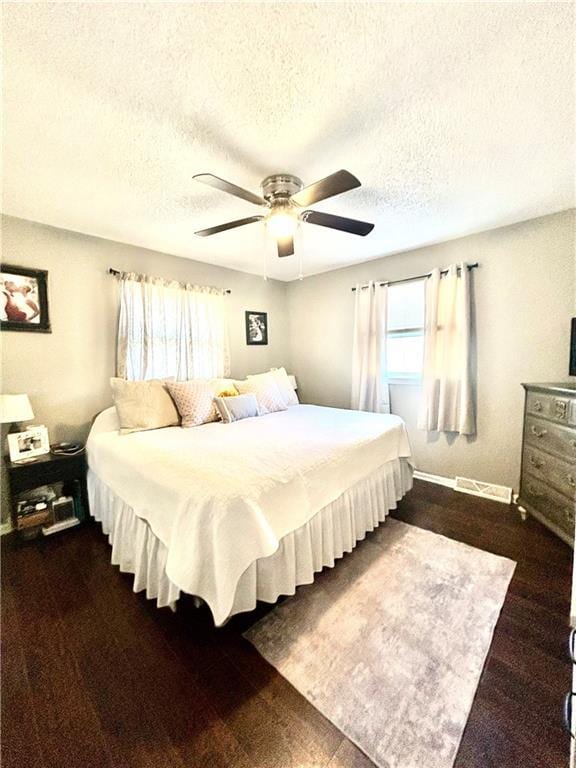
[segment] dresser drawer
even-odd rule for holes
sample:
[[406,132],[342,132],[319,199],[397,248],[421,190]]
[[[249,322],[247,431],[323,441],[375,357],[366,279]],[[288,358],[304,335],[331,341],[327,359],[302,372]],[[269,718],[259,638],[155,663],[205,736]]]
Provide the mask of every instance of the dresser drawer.
[[523,454],[523,469],[533,477],[553,486],[556,490],[572,500],[576,500],[576,465],[546,453],[530,445],[526,445]]
[[562,424],[571,425],[576,425],[576,410],[572,398],[559,395],[549,394],[536,391],[528,391],[526,397],[526,413],[548,419],[550,419]]
[[557,424],[530,416],[526,416],[525,423],[525,443],[553,453],[566,460],[576,462],[576,431],[568,427],[563,427]]
[[576,508],[576,503],[568,499],[538,479],[530,475],[528,471],[524,469],[522,476],[519,503],[524,503],[538,512],[556,526],[574,538],[574,524]]

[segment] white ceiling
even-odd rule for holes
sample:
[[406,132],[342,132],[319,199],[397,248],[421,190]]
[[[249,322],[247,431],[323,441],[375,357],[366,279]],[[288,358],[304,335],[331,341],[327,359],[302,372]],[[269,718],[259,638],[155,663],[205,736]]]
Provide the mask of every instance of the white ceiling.
[[256,206],[193,182],[192,174],[208,171],[259,193],[260,180],[271,172],[290,171],[309,183],[343,167],[360,177],[363,187],[317,205],[317,209],[376,222],[375,230],[366,239],[303,224],[297,237],[306,275],[573,207],[574,203],[574,6],[570,3],[273,3],[60,3],[4,4],[4,211],[11,215],[258,274],[268,253],[268,275],[287,281],[298,276],[298,256],[279,260],[260,223],[204,239],[194,237],[193,230],[260,212]]

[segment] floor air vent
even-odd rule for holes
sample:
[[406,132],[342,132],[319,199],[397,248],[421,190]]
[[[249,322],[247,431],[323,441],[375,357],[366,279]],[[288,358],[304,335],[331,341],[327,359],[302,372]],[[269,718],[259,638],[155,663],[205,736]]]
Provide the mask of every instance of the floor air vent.
[[512,498],[512,489],[508,487],[483,482],[457,476],[455,480],[454,490],[461,492],[494,500],[509,504]]

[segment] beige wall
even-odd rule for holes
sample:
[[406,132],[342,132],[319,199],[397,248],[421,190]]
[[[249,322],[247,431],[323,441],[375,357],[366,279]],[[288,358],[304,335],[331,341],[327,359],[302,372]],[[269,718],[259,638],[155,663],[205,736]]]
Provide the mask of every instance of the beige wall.
[[[348,408],[350,398],[353,284],[371,279],[396,279],[419,274],[455,261],[481,262],[473,277],[478,337],[478,437],[473,440],[428,435],[415,429],[419,387],[407,385],[392,387],[392,409],[406,420],[419,469],[453,478],[456,474],[518,487],[523,396],[521,381],[567,380],[569,318],[576,314],[575,281],[574,210],[415,251],[392,256],[286,284],[193,261],[7,217],[2,217],[2,261],[48,270],[52,334],[2,332],[2,391],[29,393],[37,422],[49,426],[51,440],[84,439],[93,415],[110,404],[108,378],[113,375],[117,308],[116,280],[107,274],[108,266],[230,288],[229,315],[233,375],[239,376],[286,364],[297,376],[303,401]],[[244,310],[268,311],[270,344],[266,347],[246,347],[244,335]]]
[[419,470],[449,477],[461,476],[518,487],[523,400],[521,382],[568,380],[569,319],[576,314],[575,257],[575,221],[574,210],[334,271],[289,284],[288,291],[292,369],[298,378],[303,401],[342,407],[350,407],[353,285],[370,279],[395,280],[428,272],[431,268],[461,261],[481,263],[473,275],[478,353],[478,436],[473,440],[428,434],[415,429],[420,386],[398,385],[391,388],[392,410],[406,420]]
[[[49,270],[49,304],[52,333],[2,332],[2,391],[10,393],[26,392],[31,398],[36,422],[48,426],[51,441],[86,437],[92,416],[111,403],[108,379],[114,374],[117,313],[117,281],[107,273],[108,267],[157,275],[173,279],[230,288],[233,293],[228,297],[232,374],[242,378],[246,373],[263,371],[273,366],[287,365],[288,339],[286,284],[169,255],[37,224],[10,217],[2,217],[2,261],[9,264]],[[244,310],[268,311],[269,346],[247,346],[245,342]]]

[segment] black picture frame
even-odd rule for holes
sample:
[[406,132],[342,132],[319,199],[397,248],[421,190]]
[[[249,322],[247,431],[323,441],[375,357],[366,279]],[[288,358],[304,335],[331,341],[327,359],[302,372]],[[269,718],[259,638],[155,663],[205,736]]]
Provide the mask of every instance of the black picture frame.
[[268,345],[268,321],[266,312],[245,311],[246,345]]
[[571,376],[576,376],[576,317],[571,319],[571,336],[570,351],[569,374]]
[[[0,268],[0,296],[1,302],[0,330],[5,331],[36,332],[51,333],[48,300],[48,271],[34,269],[1,263]],[[10,282],[15,285],[14,291],[9,288]],[[20,320],[16,318],[17,314],[26,316]],[[36,307],[38,313],[30,315],[30,312],[34,313]],[[26,293],[21,290],[27,288]],[[17,295],[17,301],[13,300]]]

